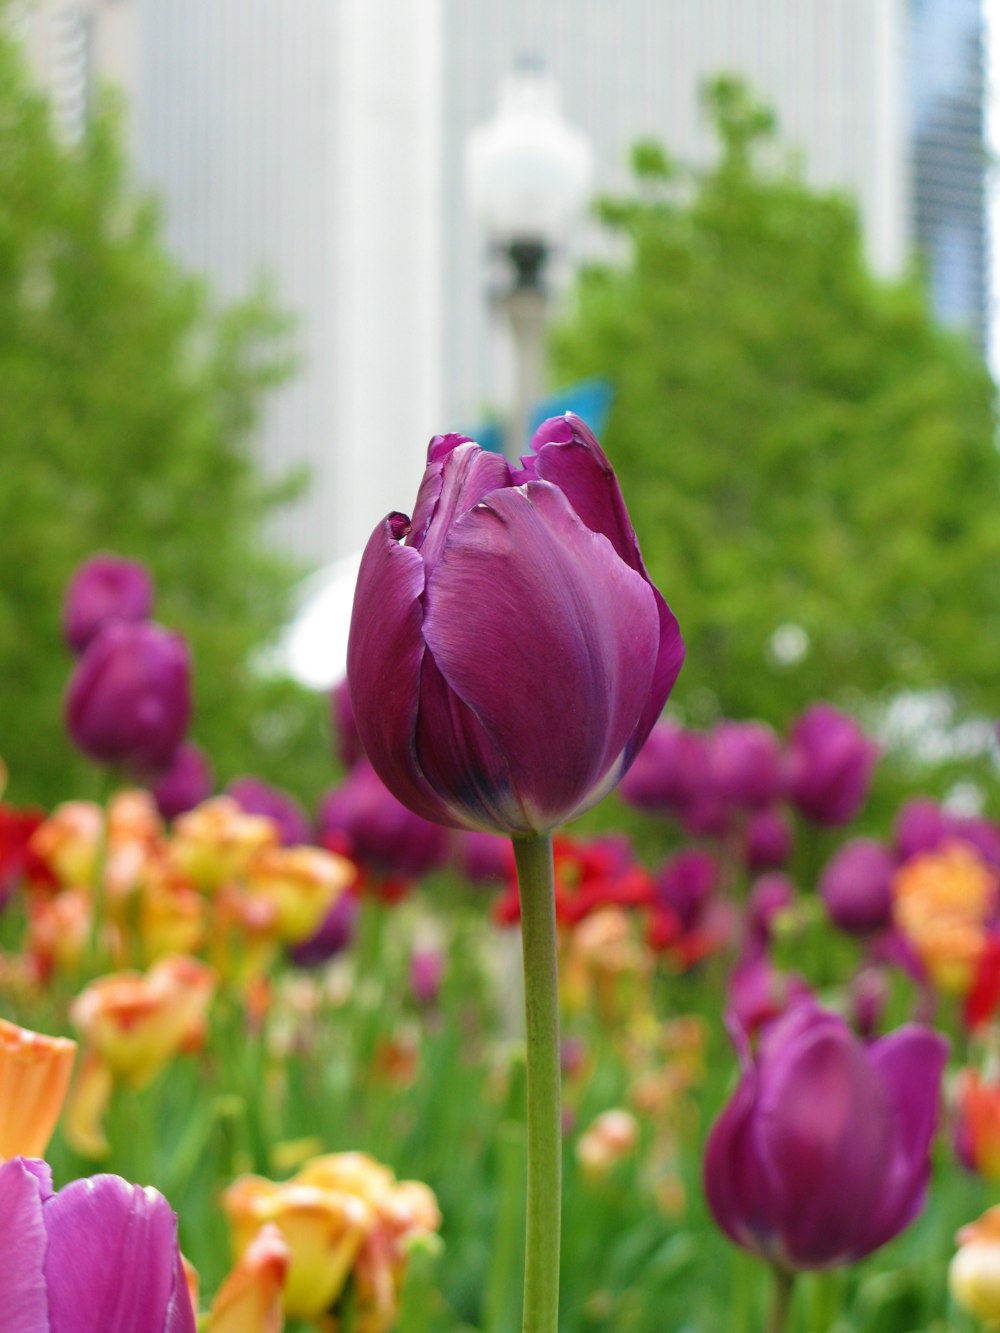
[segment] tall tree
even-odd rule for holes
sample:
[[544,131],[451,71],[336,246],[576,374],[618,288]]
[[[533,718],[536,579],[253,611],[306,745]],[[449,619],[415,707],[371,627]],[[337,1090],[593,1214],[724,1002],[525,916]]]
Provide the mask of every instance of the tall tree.
[[158,588],[157,617],[187,633],[194,647],[197,708],[193,733],[210,751],[223,777],[252,766],[279,778],[308,768],[313,753],[326,763],[316,703],[285,683],[262,680],[253,657],[285,618],[295,570],[269,552],[262,529],[269,512],[292,493],[288,483],[266,485],[252,462],[249,444],[265,393],[290,371],[288,323],[262,295],[218,310],[201,282],[184,273],[163,248],[155,205],[131,189],[114,113],[99,110],[79,144],[65,147],[53,132],[48,105],[30,86],[17,43],[0,31],[0,670],[0,751],[10,768],[12,796],[48,800],[84,790],[92,780],[63,737],[59,707],[70,661],[60,639],[59,612],[65,584],[76,563],[100,548],[143,559],[151,566]]
[[575,311],[554,338],[553,363],[561,378],[606,375],[616,391],[605,443],[624,485],[652,572],[679,616],[689,650],[676,695],[698,721],[717,711],[782,722],[818,696],[850,703],[908,689],[948,689],[961,712],[1000,713],[997,633],[1000,628],[1000,461],[995,444],[994,385],[969,339],[936,326],[917,272],[893,282],[875,278],[866,266],[855,207],[842,197],[814,192],[786,167],[775,171],[774,119],[738,83],[722,79],[711,88],[708,103],[721,146],[715,165],[701,172],[679,169],[655,143],[634,149],[635,193],[600,204],[600,214],[627,254],[625,262],[593,265],[580,278]]

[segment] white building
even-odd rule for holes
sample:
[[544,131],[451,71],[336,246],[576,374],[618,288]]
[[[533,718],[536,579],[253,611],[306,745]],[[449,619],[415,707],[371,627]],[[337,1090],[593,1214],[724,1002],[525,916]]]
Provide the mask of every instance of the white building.
[[139,176],[164,196],[168,242],[187,265],[206,271],[222,297],[239,295],[263,272],[271,274],[280,301],[299,316],[303,373],[276,400],[259,443],[264,463],[277,471],[305,461],[313,473],[313,490],[277,535],[317,564],[359,548],[380,515],[411,500],[430,433],[475,424],[486,404],[504,402],[505,353],[489,330],[480,241],[469,224],[461,174],[467,131],[493,113],[499,79],[525,51],[541,55],[561,86],[564,112],[593,139],[598,191],[625,187],[628,145],[639,136],[657,136],[677,158],[703,161],[711,146],[697,103],[702,80],[721,71],[740,73],[778,113],[783,141],[802,150],[810,181],[849,190],[860,202],[870,259],[885,274],[903,266],[912,244],[909,8],[926,9],[934,0],[449,0],[37,0],[27,29],[36,65],[53,92],[67,134],[95,78],[109,76],[126,90]]

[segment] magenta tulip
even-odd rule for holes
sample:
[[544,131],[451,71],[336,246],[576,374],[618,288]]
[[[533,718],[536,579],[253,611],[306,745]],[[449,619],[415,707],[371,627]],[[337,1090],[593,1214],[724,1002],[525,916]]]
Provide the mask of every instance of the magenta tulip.
[[788,785],[790,798],[801,813],[814,822],[826,826],[838,826],[850,822],[859,812],[867,797],[873,770],[879,754],[878,747],[866,737],[854,720],[825,703],[813,706],[797,720],[791,732],[788,767]]
[[793,849],[793,836],[789,820],[781,809],[764,809],[755,812],[748,818],[745,829],[744,858],[748,869],[753,872],[780,868],[787,864]]
[[110,554],[100,554],[84,562],[73,575],[68,586],[63,608],[63,627],[65,640],[74,653],[81,654],[104,625],[114,621],[139,622],[148,619],[152,612],[154,594],[151,576],[143,564]]
[[702,918],[720,883],[720,869],[718,861],[709,853],[694,849],[686,849],[675,854],[666,861],[654,877],[653,893],[656,905],[673,913],[685,931],[691,931]]
[[652,813],[675,816],[698,798],[704,785],[708,764],[707,742],[704,737],[668,720],[654,726],[621,784],[620,796],[629,804]]
[[246,813],[267,817],[277,826],[281,843],[285,846],[296,846],[312,842],[313,836],[309,820],[301,804],[289,793],[252,776],[243,776],[226,785],[226,793],[235,800]]
[[107,624],[90,643],[76,665],[68,685],[65,704],[67,726],[75,744],[97,762],[119,765],[137,774],[157,774],[168,767],[185,734],[191,714],[189,649],[181,636],[152,622],[132,623],[119,621]]
[[892,854],[881,844],[872,839],[858,838],[847,843],[829,860],[820,877],[819,890],[831,921],[845,932],[860,935],[872,934],[888,926],[892,917],[892,882],[896,867]]
[[931,1030],[909,1025],[866,1046],[854,1036],[841,1018],[810,1001],[802,1001],[763,1030],[755,1058],[747,1058],[738,1088],[711,1131],[706,1148],[704,1175],[708,1202],[718,1224],[734,1242],[785,1272],[828,1268],[857,1261],[897,1235],[917,1216],[925,1199],[931,1168],[929,1150],[935,1130],[947,1042]]
[[780,742],[772,729],[760,722],[722,722],[714,729],[709,738],[710,761],[714,783],[722,800],[741,809],[759,810],[772,804],[781,794],[783,783]]
[[509,839],[494,834],[464,831],[457,834],[454,855],[456,868],[474,885],[495,887],[506,884],[515,876],[515,864],[512,846]]
[[0,1165],[0,1243],[5,1259],[5,1295],[0,1307],[0,1333],[195,1333],[195,1320],[178,1249],[176,1218],[163,1196],[108,1174],[74,1181],[53,1194],[50,1167],[43,1161],[16,1157]]
[[150,786],[160,814],[166,819],[171,820],[192,809],[211,796],[214,786],[212,767],[204,751],[193,742],[184,742],[177,749],[169,766]]
[[521,471],[459,436],[434,437],[412,520],[394,513],[376,528],[362,558],[348,647],[348,677],[359,735],[373,767],[398,799],[424,817],[444,824],[516,835],[543,834],[594,803],[614,786],[636,756],[662,709],[682,663],[683,647],[675,618],[647,576],[613,469],[584,422],[569,414],[543,423]]

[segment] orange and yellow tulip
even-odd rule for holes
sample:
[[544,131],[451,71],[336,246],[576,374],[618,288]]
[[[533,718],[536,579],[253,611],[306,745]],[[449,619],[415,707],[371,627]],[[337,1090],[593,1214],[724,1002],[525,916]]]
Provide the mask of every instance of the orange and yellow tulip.
[[76,1049],[75,1041],[36,1033],[0,1018],[0,1160],[16,1156],[43,1157],[52,1135],[68,1090]]

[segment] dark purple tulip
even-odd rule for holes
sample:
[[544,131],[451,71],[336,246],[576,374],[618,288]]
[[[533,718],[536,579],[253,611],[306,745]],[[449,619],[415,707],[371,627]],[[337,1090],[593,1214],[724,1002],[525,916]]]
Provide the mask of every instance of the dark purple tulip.
[[868,1041],[874,1037],[880,1026],[890,998],[890,985],[886,974],[880,967],[864,966],[855,975],[851,982],[848,994],[848,1013],[853,1026],[860,1037]]
[[413,813],[388,790],[367,760],[361,759],[341,785],[326,795],[320,807],[318,822],[321,842],[346,836],[351,855],[364,866],[384,876],[419,877],[445,865],[448,858],[448,836],[443,828]]
[[131,623],[119,621],[107,624],[90,643],[72,672],[65,699],[65,717],[72,740],[79,748],[96,761],[121,766],[138,774],[156,774],[168,767],[185,734],[191,714],[189,649],[182,636],[153,622]]
[[110,554],[98,554],[80,565],[69,582],[63,608],[63,625],[65,641],[75,654],[81,654],[102,627],[113,621],[140,622],[149,618],[152,612],[154,594],[151,576],[143,564]]
[[829,1268],[859,1260],[893,1238],[917,1216],[924,1202],[931,1169],[929,1150],[936,1125],[941,1078],[947,1054],[946,1040],[928,1029],[908,1026],[865,1046],[840,1017],[804,1000],[763,1030],[755,1059],[747,1059],[738,1089],[710,1132],[703,1171],[708,1202],[718,1224],[734,1242],[785,1271]]
[[316,933],[308,939],[293,946],[289,951],[289,955],[294,963],[300,967],[311,968],[321,966],[348,948],[353,941],[358,908],[358,902],[350,892],[339,895]]
[[210,796],[215,788],[211,765],[203,749],[192,742],[184,742],[177,749],[169,766],[151,785],[151,790],[162,818],[171,820],[192,809]]
[[614,471],[583,421],[569,414],[545,422],[533,438],[534,453],[515,474],[504,459],[456,436],[434,437],[412,520],[393,513],[374,531],[361,562],[348,648],[348,676],[359,734],[371,763],[394,795],[422,817],[455,826],[511,834],[546,832],[602,798],[628,768],[663,708],[681,665],[684,650],[675,619],[646,573]]
[[455,857],[457,869],[473,884],[478,886],[503,885],[515,875],[515,865],[513,851],[510,840],[498,835],[464,830],[457,835]]
[[789,820],[781,809],[764,809],[753,813],[747,821],[745,831],[745,859],[747,868],[752,872],[782,868],[788,861],[793,849],[793,836]]
[[243,776],[226,785],[226,793],[236,801],[245,813],[267,817],[278,827],[281,843],[286,846],[296,846],[310,843],[314,840],[310,822],[301,804],[289,793],[252,776]]
[[697,850],[683,850],[668,859],[654,877],[654,898],[657,905],[674,913],[685,931],[691,931],[701,919],[719,884],[720,873],[718,862],[709,853]]
[[692,802],[702,788],[708,764],[707,743],[704,737],[670,721],[664,721],[655,725],[621,783],[620,794],[623,800],[637,808],[660,814],[674,814]]
[[349,769],[365,754],[357,731],[348,683],[346,678],[331,689],[330,699],[335,751],[345,769]]
[[764,724],[752,722],[722,722],[714,729],[709,739],[711,768],[715,785],[722,800],[743,809],[758,810],[768,806],[780,796],[783,784],[781,747],[779,741],[772,729]]
[[890,923],[892,915],[892,881],[897,866],[890,851],[877,841],[860,837],[848,842],[833,855],[820,876],[819,890],[831,921],[840,929],[850,934],[865,935],[880,931]]
[[178,1249],[176,1217],[161,1194],[108,1174],[74,1181],[53,1194],[50,1168],[46,1162],[15,1157],[0,1165],[0,1243],[5,1259],[4,1297],[0,1315],[2,1333],[195,1333],[195,1320]]
[[791,733],[788,766],[788,787],[790,798],[802,814],[816,823],[826,826],[838,826],[849,822],[857,815],[867,798],[872,772],[878,757],[878,747],[866,737],[854,720],[827,704],[819,703],[810,708],[796,722]]

